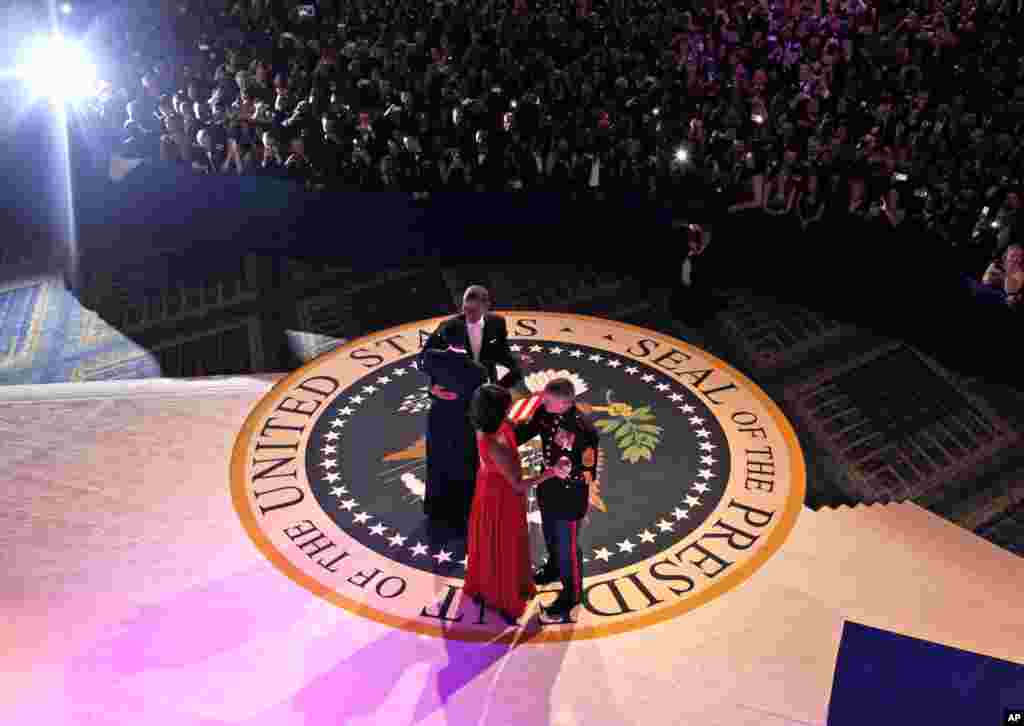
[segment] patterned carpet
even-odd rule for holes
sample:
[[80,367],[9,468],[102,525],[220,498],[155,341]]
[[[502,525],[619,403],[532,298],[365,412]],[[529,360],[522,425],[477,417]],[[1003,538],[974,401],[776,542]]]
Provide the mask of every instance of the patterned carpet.
[[63,361],[76,356],[68,347],[82,336],[80,319],[72,319],[72,314],[78,308],[77,301],[66,290],[62,279],[50,276],[24,276],[0,283],[0,384],[45,383],[69,379],[57,371]]
[[854,328],[797,306],[784,304],[769,298],[755,296],[742,292],[735,292],[729,297],[727,307],[718,315],[722,331],[742,358],[759,374],[771,375],[802,361],[823,347],[855,334]]
[[815,379],[788,387],[786,398],[799,417],[813,432],[819,445],[829,453],[846,475],[839,484],[849,496],[866,503],[923,498],[964,477],[975,478],[1003,454],[1016,451],[1021,435],[980,400],[963,391],[951,378],[905,345],[895,344],[822,372]]

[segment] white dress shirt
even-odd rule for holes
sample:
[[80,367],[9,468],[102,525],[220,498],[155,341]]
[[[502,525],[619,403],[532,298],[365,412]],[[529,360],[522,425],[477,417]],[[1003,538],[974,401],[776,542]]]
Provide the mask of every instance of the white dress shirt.
[[482,318],[476,323],[471,323],[467,320],[467,328],[473,355],[475,361],[479,362],[480,354],[482,346],[484,319]]

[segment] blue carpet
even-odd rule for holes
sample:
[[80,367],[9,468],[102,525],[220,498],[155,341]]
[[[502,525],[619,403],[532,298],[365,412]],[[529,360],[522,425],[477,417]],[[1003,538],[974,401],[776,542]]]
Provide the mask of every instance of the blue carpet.
[[83,307],[65,287],[61,279],[49,276],[27,277],[0,282],[0,385],[37,384],[74,381],[141,378],[159,376],[161,371],[153,356],[138,344]]
[[68,309],[73,299],[64,288],[63,281],[56,277],[27,275],[0,282],[0,384],[22,383],[27,384],[51,382],[47,377],[47,367],[59,357],[65,335]]
[[39,282],[21,287],[0,291],[0,330],[4,331],[2,341],[5,354],[11,357],[23,355],[31,349],[31,330],[34,311],[43,293],[44,283]]
[[1006,710],[1024,708],[1024,666],[846,621],[839,650],[827,722],[828,726],[900,726],[913,724],[923,726],[993,726],[1006,723]]

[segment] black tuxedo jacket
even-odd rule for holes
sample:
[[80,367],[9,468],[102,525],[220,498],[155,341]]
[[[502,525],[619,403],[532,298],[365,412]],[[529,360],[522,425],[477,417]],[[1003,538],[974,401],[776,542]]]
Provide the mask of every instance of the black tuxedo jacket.
[[[507,326],[505,319],[498,315],[489,313],[485,316],[479,361],[487,371],[488,381],[509,389],[524,379],[519,361],[509,348]],[[441,323],[424,344],[424,350],[433,349],[445,349],[452,345],[464,348],[472,355],[472,348],[464,314],[460,314]],[[510,371],[499,380],[496,368],[499,363]],[[419,369],[427,371],[421,359]]]

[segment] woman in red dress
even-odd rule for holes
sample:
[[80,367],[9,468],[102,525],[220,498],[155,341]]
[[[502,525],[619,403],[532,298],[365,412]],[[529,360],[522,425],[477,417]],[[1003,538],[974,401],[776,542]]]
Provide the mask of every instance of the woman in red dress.
[[559,468],[548,469],[538,477],[523,479],[515,434],[507,417],[512,401],[510,392],[496,385],[484,385],[477,390],[471,404],[470,417],[477,434],[480,461],[468,529],[468,562],[463,591],[476,602],[485,604],[498,611],[508,624],[515,624],[537,592],[533,581],[529,545],[526,495],[530,488],[547,479],[563,475]]

